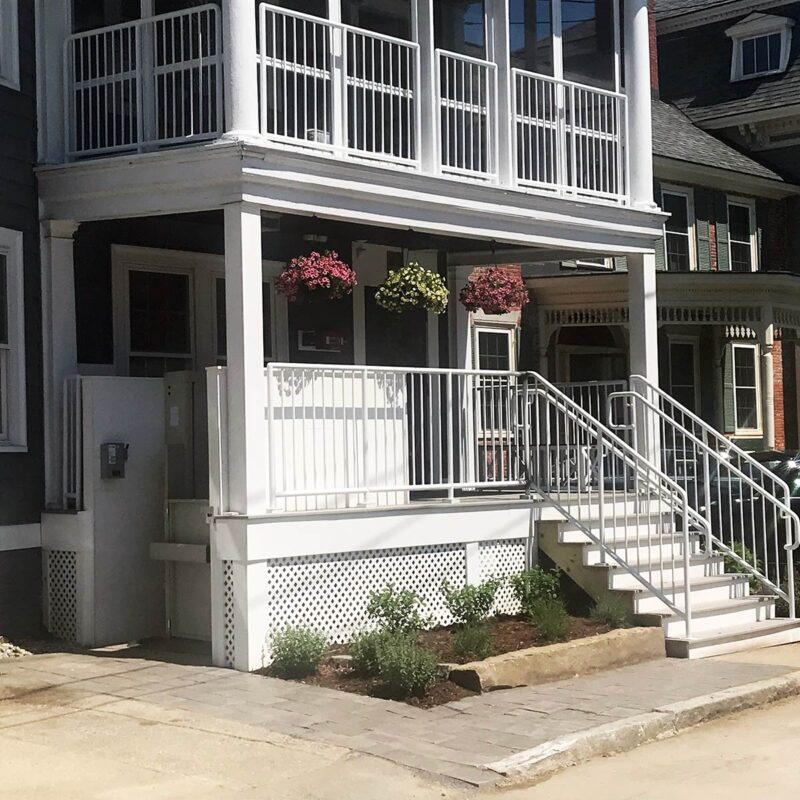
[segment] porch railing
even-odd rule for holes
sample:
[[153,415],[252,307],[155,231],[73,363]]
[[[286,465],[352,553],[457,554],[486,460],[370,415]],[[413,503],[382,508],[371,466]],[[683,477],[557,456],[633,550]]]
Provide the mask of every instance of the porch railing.
[[223,132],[222,59],[222,34],[220,9],[210,4],[193,9],[161,15],[72,35],[66,40],[64,69],[66,85],[67,153],[70,158],[127,151],[136,151],[217,137]]
[[82,382],[80,376],[73,376],[65,379],[63,387],[62,414],[62,506],[63,510],[79,511],[83,509],[83,451]]
[[[792,510],[790,489],[782,479],[669,395],[640,376],[631,376],[631,392],[621,391],[608,396],[614,428],[628,428],[637,439],[636,448],[661,452],[663,469],[685,488],[691,508],[706,519],[712,547],[725,555],[728,563],[738,571],[750,574],[759,587],[779,596],[788,603],[790,616],[795,616],[793,551],[800,546],[800,517]],[[619,422],[620,412],[625,414],[625,421]]]
[[366,158],[377,158],[416,166],[419,162],[420,117],[419,92],[419,46],[415,43],[262,3],[259,7],[259,77],[261,133],[274,141],[332,150]]
[[628,195],[627,98],[624,94],[592,87],[521,70],[513,69],[514,118],[517,158],[517,176],[520,185],[552,190],[559,194],[591,196],[622,202]]
[[628,390],[628,380],[622,380],[612,381],[561,382],[553,384],[557,389],[565,394],[571,400],[598,420],[607,422],[609,396],[613,393]]

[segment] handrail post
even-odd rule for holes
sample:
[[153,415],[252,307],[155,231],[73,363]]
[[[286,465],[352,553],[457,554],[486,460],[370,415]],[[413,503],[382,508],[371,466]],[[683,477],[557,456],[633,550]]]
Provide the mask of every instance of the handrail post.
[[454,377],[453,372],[448,372],[447,377],[447,447],[448,469],[448,499],[452,502],[455,498],[454,451],[454,440],[453,389],[452,384]]
[[606,565],[606,547],[605,524],[606,515],[605,512],[605,454],[603,446],[603,441],[602,430],[598,423],[597,430],[598,466],[598,488],[599,526],[601,550],[601,563]]

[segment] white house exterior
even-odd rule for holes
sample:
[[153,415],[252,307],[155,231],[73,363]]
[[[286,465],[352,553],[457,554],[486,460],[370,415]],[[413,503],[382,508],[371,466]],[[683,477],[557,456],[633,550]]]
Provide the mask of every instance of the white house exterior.
[[[468,583],[523,569],[533,527],[548,520],[575,519],[593,542],[590,518],[600,508],[601,546],[619,567],[665,600],[688,640],[690,553],[697,531],[664,529],[663,519],[689,518],[679,491],[651,462],[654,443],[632,451],[564,406],[555,388],[520,375],[512,347],[490,337],[513,337],[507,319],[469,315],[455,298],[475,264],[563,260],[599,252],[627,257],[631,370],[657,385],[654,245],[665,219],[653,201],[648,10],[646,0],[608,3],[432,2],[255,3],[251,0],[103,4],[104,12],[49,0],[39,17],[41,196],[45,292],[48,511],[42,516],[47,621],[52,632],[93,645],[163,633],[211,640],[215,663],[248,670],[264,666],[271,632],[290,623],[314,627],[344,641],[363,624],[367,593],[390,582],[416,589],[431,601],[436,620],[448,621],[437,595],[441,579]],[[359,276],[352,300],[299,308],[275,292],[274,279],[290,257],[315,249],[338,249]],[[415,259],[446,276],[453,296],[446,317],[381,318],[372,296],[391,265]],[[603,465],[614,463],[628,476],[611,484],[613,510],[670,539],[671,579],[604,541]],[[537,422],[560,413],[575,440],[555,444]],[[558,482],[561,457],[601,477]],[[647,503],[638,502],[634,485],[653,488]]]

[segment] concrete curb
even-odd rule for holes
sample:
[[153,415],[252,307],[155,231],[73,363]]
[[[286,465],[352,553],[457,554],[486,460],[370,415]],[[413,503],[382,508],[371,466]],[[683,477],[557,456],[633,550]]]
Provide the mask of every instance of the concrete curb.
[[800,670],[781,677],[748,684],[672,704],[657,707],[653,711],[559,738],[501,760],[483,765],[484,769],[490,770],[506,778],[500,785],[529,784],[539,782],[568,767],[582,763],[595,757],[612,755],[628,751],[648,742],[668,738],[699,724],[741,711],[765,705],[800,694]]

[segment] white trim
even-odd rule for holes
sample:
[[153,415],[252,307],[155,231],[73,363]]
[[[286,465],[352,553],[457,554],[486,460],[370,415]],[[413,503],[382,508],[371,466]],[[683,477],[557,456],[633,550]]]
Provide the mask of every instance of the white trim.
[[19,52],[19,33],[18,0],[0,0],[0,85],[19,91],[20,87]]
[[699,355],[700,343],[699,336],[694,336],[667,334],[668,346],[669,376],[670,394],[674,397],[674,388],[672,363],[672,344],[692,346],[694,395],[695,413],[700,415],[702,398],[701,376],[699,362]]
[[[687,227],[686,234],[688,238],[689,264],[689,272],[698,270],[696,232],[696,220],[693,187],[671,184],[661,184],[661,204],[663,210],[663,199],[665,194],[685,198],[687,206]],[[667,229],[665,221],[664,236],[665,269],[668,269]]]
[[[751,272],[759,271],[756,211],[755,199],[728,195],[726,198],[726,213],[728,221],[728,248],[730,271],[734,272],[733,267],[731,248],[732,239],[731,235],[730,216],[729,210],[731,205],[746,208],[749,214],[750,228],[751,268]],[[738,239],[737,243],[744,243]]]
[[42,543],[41,534],[41,527],[40,523],[18,525],[0,526],[0,552],[5,552],[28,549],[40,548]]
[[689,10],[658,21],[658,35],[663,35],[682,30],[700,27],[711,23],[733,18],[742,14],[759,10],[775,7],[775,0],[728,0],[728,2],[705,7],[694,11]]
[[4,408],[0,408],[0,452],[25,452],[27,448],[26,367],[25,336],[24,261],[22,232],[0,228],[0,255],[5,256],[6,274],[8,337],[8,347],[4,351],[5,370],[0,364],[0,382],[4,383],[3,402]]
[[[726,35],[733,41],[730,78],[731,82],[746,80],[785,72],[791,48],[791,30],[794,24],[794,20],[788,18],[765,14],[753,14],[725,31]],[[767,69],[745,74],[743,60],[743,46],[745,42],[752,41],[771,36],[776,34],[780,35],[781,48],[778,67],[773,69]]]
[[[761,379],[761,372],[759,360],[759,344],[744,342],[731,342],[731,384],[733,393],[734,431],[734,436],[751,437],[763,435],[763,417]],[[735,354],[737,349],[750,350],[753,354],[754,363],[757,423],[755,428],[739,428],[738,421],[736,371],[736,358]],[[749,389],[752,387],[743,387]]]

